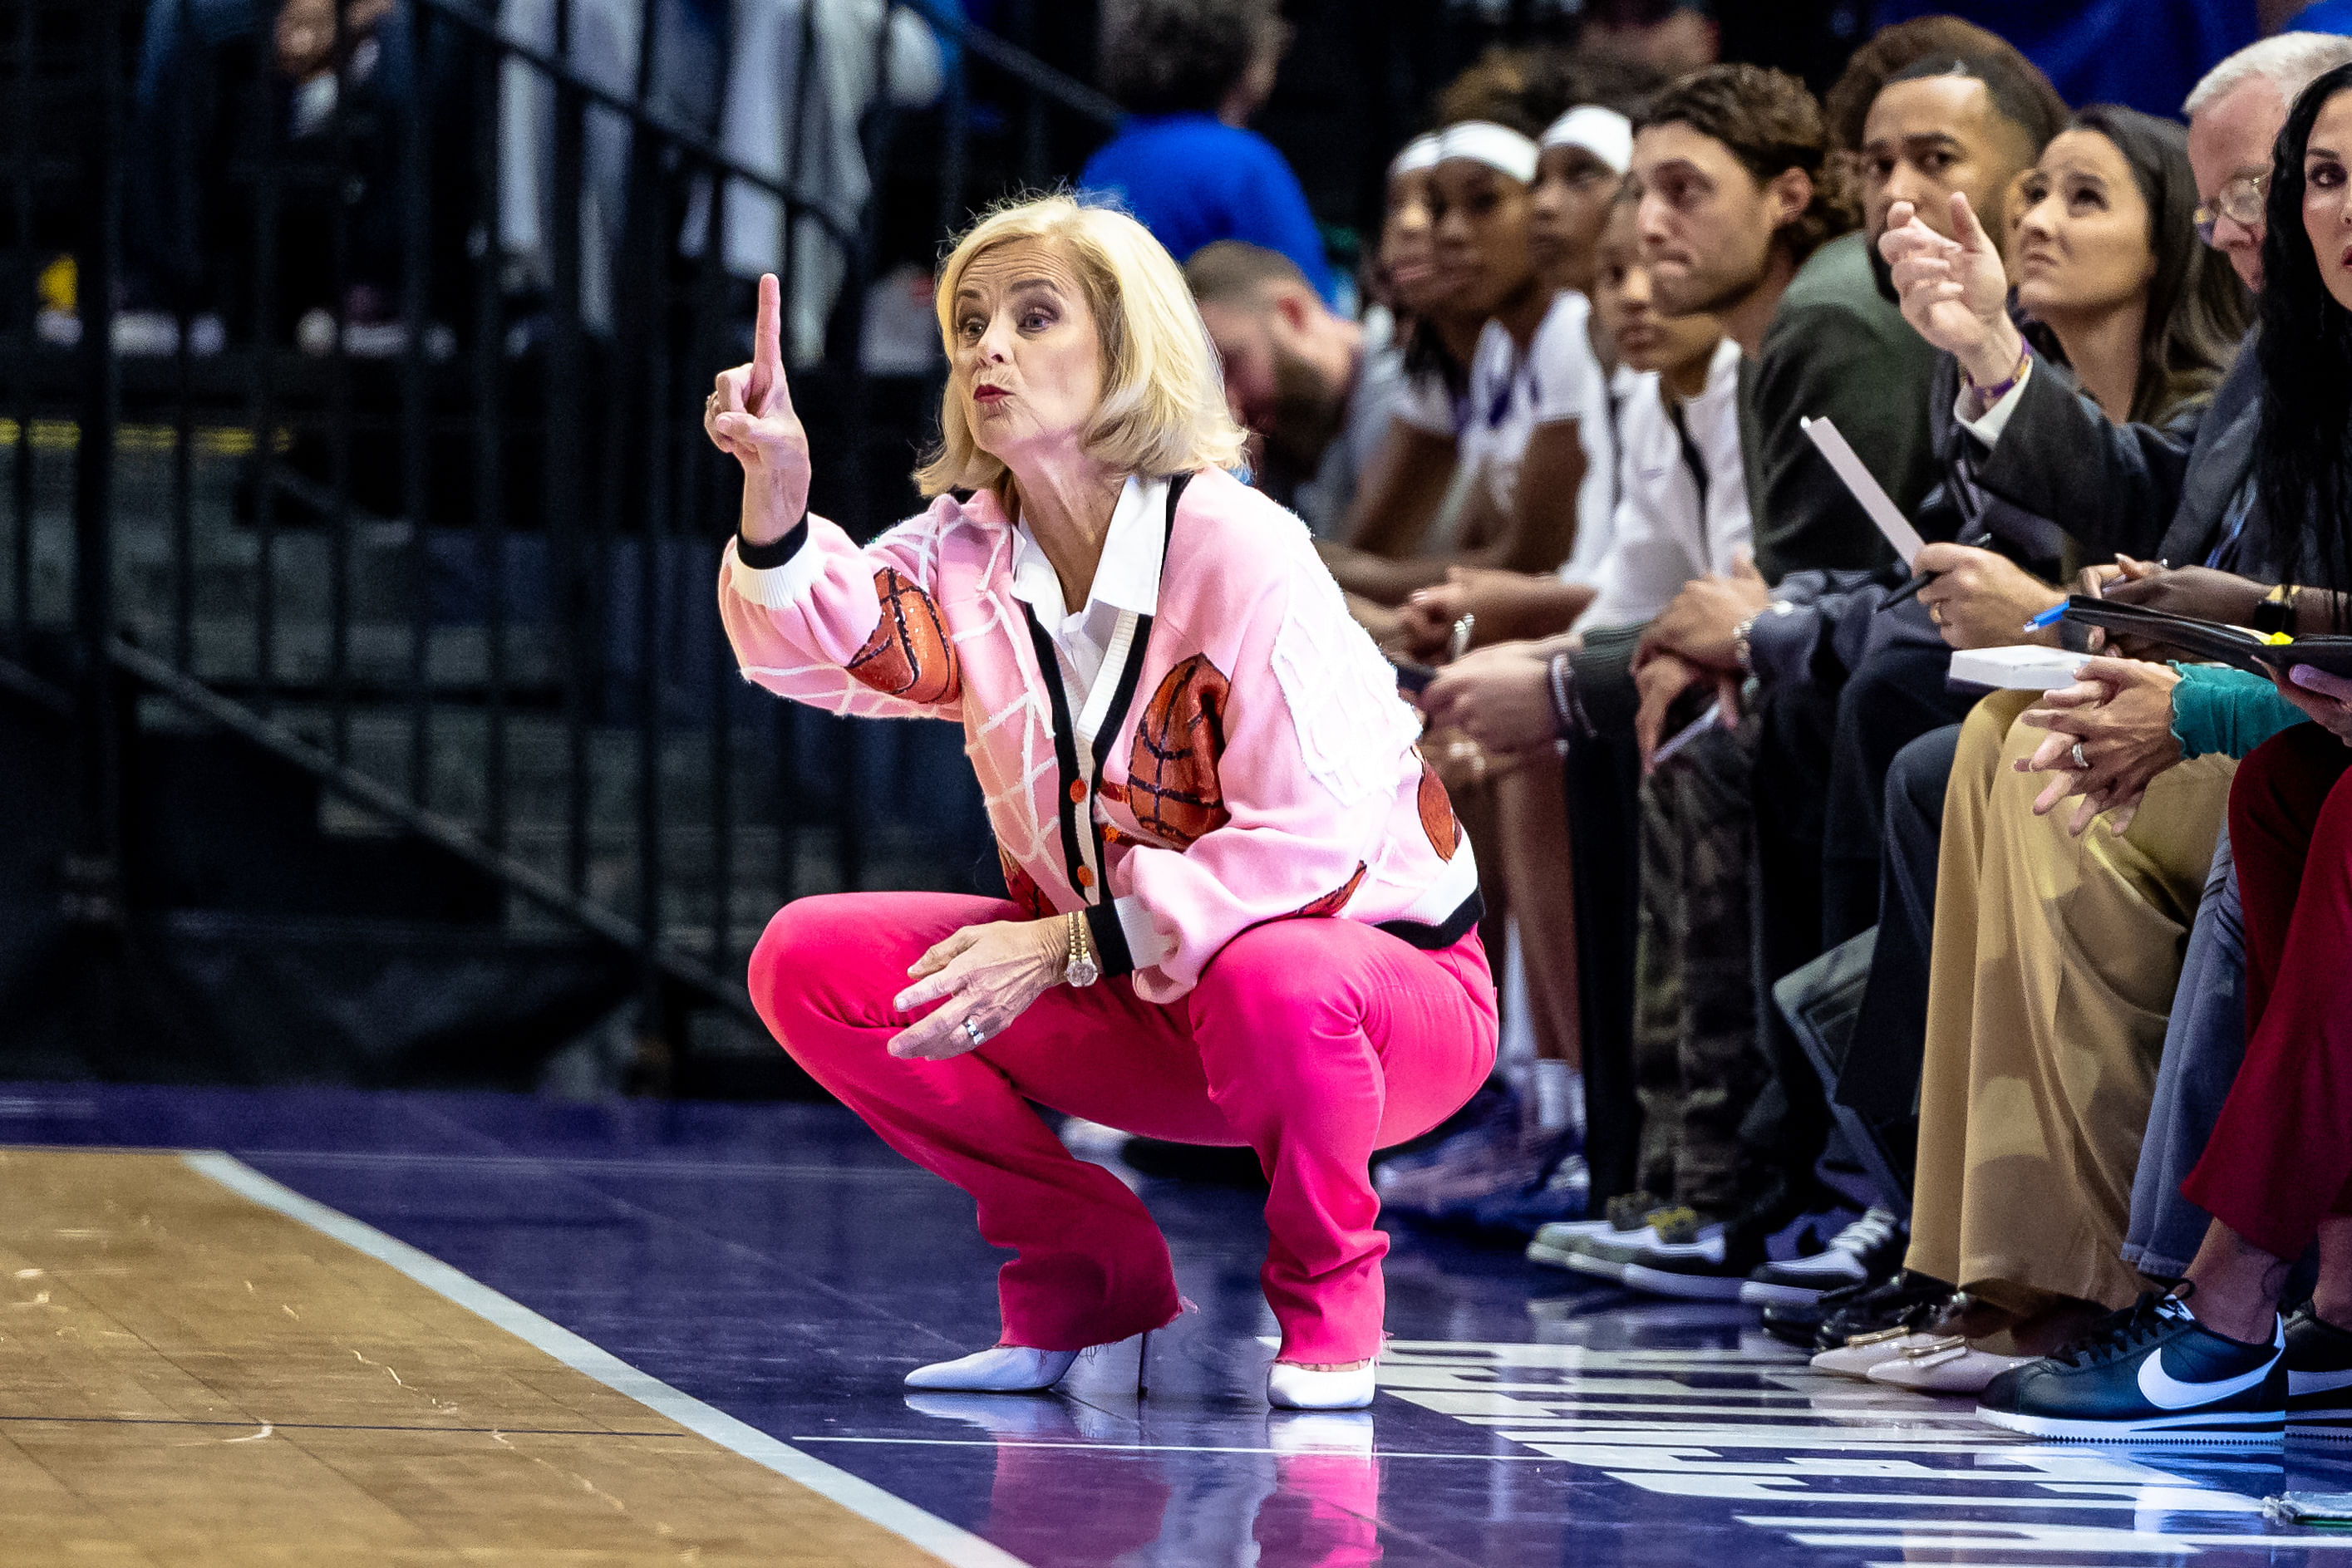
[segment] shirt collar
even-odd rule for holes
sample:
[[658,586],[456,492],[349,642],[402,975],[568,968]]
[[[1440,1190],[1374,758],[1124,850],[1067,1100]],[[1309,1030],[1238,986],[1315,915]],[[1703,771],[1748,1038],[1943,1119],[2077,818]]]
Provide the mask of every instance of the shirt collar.
[[[1163,478],[1147,481],[1131,476],[1126,483],[1113,515],[1089,591],[1087,607],[1099,602],[1144,615],[1155,614],[1166,540],[1163,520],[1169,482]],[[1067,615],[1058,575],[1024,522],[1013,526],[1012,593],[1054,624]]]

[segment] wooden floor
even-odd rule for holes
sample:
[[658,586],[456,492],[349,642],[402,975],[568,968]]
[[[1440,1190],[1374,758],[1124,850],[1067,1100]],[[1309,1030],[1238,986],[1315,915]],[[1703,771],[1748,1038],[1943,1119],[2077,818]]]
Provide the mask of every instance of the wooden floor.
[[0,1150],[0,1564],[930,1564],[929,1554],[811,1491],[662,1417],[370,1258],[220,1186],[169,1154]]

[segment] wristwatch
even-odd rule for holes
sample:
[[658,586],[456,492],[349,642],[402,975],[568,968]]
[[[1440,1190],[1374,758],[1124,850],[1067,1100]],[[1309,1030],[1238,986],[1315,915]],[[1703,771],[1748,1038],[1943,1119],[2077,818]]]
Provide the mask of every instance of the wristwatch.
[[1751,638],[1754,626],[1762,616],[1769,614],[1779,616],[1793,613],[1797,606],[1788,601],[1773,600],[1762,609],[1739,622],[1733,634],[1733,652],[1738,667],[1743,674],[1753,675]]
[[2252,616],[2252,629],[2266,635],[2294,633],[2297,622],[2297,596],[2301,591],[2297,586],[2282,584],[2276,587],[2254,607]]
[[1097,983],[1101,977],[1101,970],[1091,947],[1084,914],[1073,913],[1066,916],[1067,926],[1068,950],[1064,977],[1066,982],[1075,988],[1085,988]]

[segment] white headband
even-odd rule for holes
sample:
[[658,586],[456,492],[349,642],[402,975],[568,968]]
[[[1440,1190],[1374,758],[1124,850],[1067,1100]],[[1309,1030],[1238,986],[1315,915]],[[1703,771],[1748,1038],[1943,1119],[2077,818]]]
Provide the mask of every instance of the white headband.
[[1543,149],[1570,145],[1588,151],[1620,177],[1629,172],[1633,131],[1628,118],[1613,110],[1593,105],[1579,105],[1567,112],[1546,131],[1540,141]]
[[1413,138],[1396,154],[1388,170],[1389,177],[1424,171],[1433,166],[1440,159],[1441,138],[1433,132]]
[[1440,133],[1439,162],[1464,158],[1484,163],[1525,184],[1533,183],[1540,155],[1537,143],[1522,133],[1494,122],[1475,120],[1450,125]]

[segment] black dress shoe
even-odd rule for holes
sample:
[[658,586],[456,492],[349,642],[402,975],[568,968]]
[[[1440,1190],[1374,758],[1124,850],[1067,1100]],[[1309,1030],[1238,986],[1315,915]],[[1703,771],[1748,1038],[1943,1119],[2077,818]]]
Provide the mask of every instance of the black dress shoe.
[[1954,1294],[1953,1285],[1905,1269],[1886,1280],[1854,1292],[1850,1301],[1825,1297],[1819,1305],[1824,1309],[1816,1327],[1812,1346],[1816,1352],[1837,1349],[1857,1336],[1879,1333],[1893,1329],[1916,1330],[1942,1311]]

